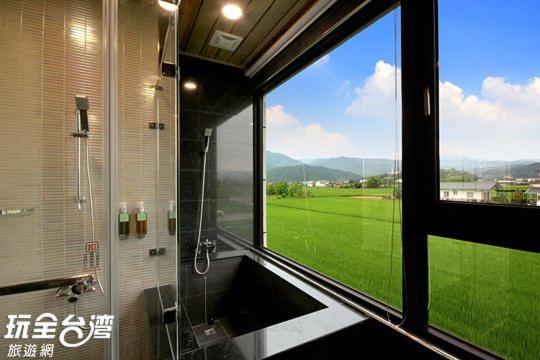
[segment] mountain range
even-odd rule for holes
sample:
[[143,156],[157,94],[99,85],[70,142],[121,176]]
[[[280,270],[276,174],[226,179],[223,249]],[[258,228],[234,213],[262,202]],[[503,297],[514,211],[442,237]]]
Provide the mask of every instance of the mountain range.
[[335,169],[361,176],[359,178],[386,174],[393,170],[393,160],[387,159],[363,159],[351,157],[319,158],[304,162],[292,158],[284,154],[267,151],[266,154],[266,165],[267,169],[284,166],[308,165],[312,167],[322,167],[330,169]]
[[[522,159],[510,161],[496,160],[490,160],[476,159],[467,157],[442,156],[440,161],[441,165],[441,168],[451,168],[475,172],[480,170],[478,169],[489,169],[504,168],[508,167],[511,171],[515,166],[526,165],[533,163],[539,163],[540,159]],[[519,177],[517,176],[512,174],[512,176]]]
[[315,166],[304,164],[297,165],[273,167],[267,170],[267,180],[270,182],[286,181],[291,182],[298,182],[314,180],[340,181],[347,180],[360,180],[362,177],[356,174],[349,172],[336,169],[333,169],[321,166]]
[[540,162],[532,162],[534,163],[522,164],[516,163],[513,165],[494,167],[484,168],[480,169],[476,169],[475,173],[477,176],[486,180],[491,180],[500,179],[505,176],[509,175],[516,178],[536,178],[540,177]]
[[294,159],[286,155],[269,151],[266,151],[266,168],[268,169],[276,167],[286,166],[299,165],[303,163],[302,161]]
[[[373,158],[365,159],[350,157],[319,158],[304,162],[290,157],[281,153],[266,151],[266,160],[267,176],[269,181],[281,181],[326,180],[330,181],[360,179],[368,177],[387,174],[394,170],[394,159],[379,159]],[[518,178],[529,178],[540,177],[540,159],[523,159],[511,161],[493,160],[485,160],[470,158],[446,157],[441,157],[441,169],[457,169],[469,172],[484,180],[490,180],[499,179],[508,175]]]

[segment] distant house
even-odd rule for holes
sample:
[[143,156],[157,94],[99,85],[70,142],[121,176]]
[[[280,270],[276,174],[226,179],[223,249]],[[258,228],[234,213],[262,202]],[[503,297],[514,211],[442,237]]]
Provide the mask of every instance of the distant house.
[[476,202],[491,202],[491,191],[502,188],[497,182],[442,182],[440,185],[440,197],[442,200]]
[[535,206],[540,206],[540,180],[537,180],[530,184],[528,190],[524,193],[526,194],[528,198],[530,203],[537,205]]
[[329,181],[319,180],[315,181],[312,180],[308,181],[303,181],[302,184],[307,187],[325,187],[329,186],[330,182]]

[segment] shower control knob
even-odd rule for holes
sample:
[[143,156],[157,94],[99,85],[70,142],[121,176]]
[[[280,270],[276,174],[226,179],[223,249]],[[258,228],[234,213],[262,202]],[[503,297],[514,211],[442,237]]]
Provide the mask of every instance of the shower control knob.
[[210,239],[206,239],[203,244],[208,252],[213,253],[215,252],[217,248],[217,244],[215,240],[213,241],[208,240]]
[[77,204],[83,204],[87,202],[85,201],[87,201],[85,196],[81,194],[82,195],[79,195],[75,196],[75,200]]

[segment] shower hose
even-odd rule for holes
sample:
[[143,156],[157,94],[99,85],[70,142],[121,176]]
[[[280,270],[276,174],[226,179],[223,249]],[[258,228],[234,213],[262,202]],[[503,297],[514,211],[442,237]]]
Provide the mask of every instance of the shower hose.
[[197,243],[195,252],[194,257],[194,270],[197,274],[202,275],[207,274],[210,268],[210,256],[208,248],[206,250],[206,266],[203,270],[199,270],[197,262],[200,244],[202,229],[203,214],[204,210],[205,187],[206,165],[207,157],[209,146],[209,136],[206,139],[206,147],[204,151],[203,164],[202,182],[201,197],[201,202],[199,216]]

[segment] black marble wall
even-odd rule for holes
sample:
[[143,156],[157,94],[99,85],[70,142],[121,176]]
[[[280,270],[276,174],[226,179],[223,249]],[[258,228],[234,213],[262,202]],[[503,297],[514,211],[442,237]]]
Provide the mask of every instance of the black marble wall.
[[[249,243],[253,243],[253,155],[252,125],[253,121],[252,98],[252,87],[249,81],[239,69],[185,56],[180,59],[181,72],[179,113],[180,117],[179,162],[179,192],[178,219],[180,227],[180,259],[187,261],[193,259],[198,233],[198,220],[201,202],[204,138],[205,129],[212,129],[210,148],[207,156],[206,177],[202,239],[217,240],[217,252],[232,250],[227,243],[218,241],[218,233],[229,232]],[[182,85],[187,81],[194,82],[198,88],[189,90]]]

